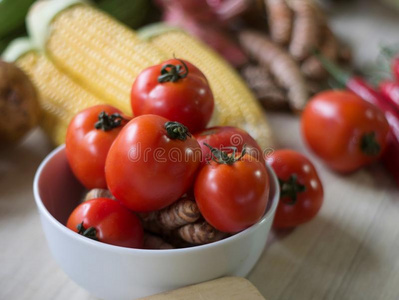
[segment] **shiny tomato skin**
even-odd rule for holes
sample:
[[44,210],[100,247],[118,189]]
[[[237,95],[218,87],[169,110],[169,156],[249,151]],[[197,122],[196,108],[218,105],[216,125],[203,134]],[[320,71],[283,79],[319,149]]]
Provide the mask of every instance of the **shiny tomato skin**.
[[[116,108],[109,105],[97,105],[86,109],[78,113],[71,121],[68,127],[66,137],[66,153],[69,164],[74,174],[77,178],[87,189],[100,188],[107,188],[105,177],[105,162],[108,151],[111,145],[123,127],[130,118],[122,114],[122,112]],[[95,125],[98,120],[98,115],[104,111],[110,115],[116,113],[120,114],[127,120],[122,122],[121,126],[105,131],[101,129],[96,129]]]
[[[266,158],[266,162],[273,168],[280,182],[281,194],[280,201],[277,208],[275,217],[273,227],[278,228],[288,228],[295,227],[309,221],[314,218],[322,206],[324,194],[322,183],[314,166],[304,155],[295,151],[287,149],[283,149],[274,152]],[[287,182],[293,174],[296,176],[298,184],[305,186],[304,191],[296,193],[296,200],[289,196],[283,195],[282,182]]]
[[71,214],[67,222],[67,227],[73,231],[78,232],[78,225],[82,223],[85,229],[92,227],[96,228],[96,237],[101,242],[117,246],[133,248],[143,248],[143,230],[139,218],[132,212],[123,206],[117,201],[106,198],[97,198],[81,203]]
[[214,107],[214,101],[213,94],[206,78],[200,70],[189,62],[185,61],[189,71],[188,76],[175,82],[167,82],[159,83],[158,78],[161,74],[162,67],[167,64],[182,65],[181,61],[177,59],[170,59],[158,65],[152,66],[141,72],[137,77],[132,87],[131,94],[131,103],[133,112],[135,116],[147,114],[153,114],[162,116],[172,121],[176,121],[183,124],[188,127],[191,133],[197,132],[205,128],[211,118]]
[[270,186],[268,174],[264,164],[249,155],[245,155],[241,160],[235,162],[231,165],[221,164],[212,161],[201,169],[197,177],[194,188],[194,193],[196,201],[201,212],[206,221],[214,227],[222,232],[235,233],[243,230],[254,224],[261,219],[265,212],[267,206]]
[[237,153],[241,152],[244,145],[246,146],[246,150],[248,154],[249,154],[257,159],[263,160],[263,155],[262,150],[256,141],[245,131],[239,128],[230,126],[217,126],[208,128],[194,135],[201,147],[202,153],[202,163],[203,165],[212,158],[210,148],[203,143],[205,143],[215,148],[220,149],[228,153],[234,152],[227,147],[236,147]]
[[130,209],[134,211],[145,212],[162,209],[180,198],[192,185],[201,160],[201,151],[197,141],[192,137],[188,137],[185,141],[169,138],[165,126],[169,120],[159,116],[151,115],[144,115],[135,118],[126,125],[111,147],[106,162],[106,176],[108,187],[114,196]]
[[[326,91],[315,96],[307,105],[302,115],[301,123],[303,136],[308,145],[316,155],[320,157],[329,167],[336,171],[345,173],[352,172],[367,164],[377,160],[383,152],[386,146],[389,129],[388,123],[382,111],[373,105],[365,101],[353,93],[348,91]],[[374,134],[374,140],[379,144],[379,152],[372,154],[366,154],[362,149],[362,138],[369,134]]]

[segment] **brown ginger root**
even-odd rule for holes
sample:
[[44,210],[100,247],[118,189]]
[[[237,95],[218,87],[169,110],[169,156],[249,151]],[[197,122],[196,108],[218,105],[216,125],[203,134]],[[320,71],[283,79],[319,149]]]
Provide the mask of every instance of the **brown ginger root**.
[[153,235],[154,234],[145,233],[144,235],[143,248],[146,249],[174,249],[174,247],[170,244],[165,241],[160,237]]
[[151,233],[164,237],[170,237],[172,233],[172,231],[167,229],[152,221],[145,220],[145,218],[141,217],[144,215],[141,213],[137,213],[138,217],[141,219],[142,223],[143,229]]
[[213,227],[205,221],[201,221],[193,224],[188,224],[177,229],[177,235],[183,240],[191,244],[198,244],[196,245],[211,243],[225,238],[228,234],[219,231]]
[[255,94],[258,99],[261,103],[266,109],[275,110],[289,109],[288,100],[286,96],[284,91],[278,87],[268,70],[265,68],[254,64],[250,64],[241,69],[241,74],[246,81],[248,85]]
[[[320,45],[319,51],[327,58],[332,61],[336,61],[338,57],[339,53],[339,48],[338,43],[334,35],[330,29],[326,25],[323,30],[324,39],[321,46]],[[302,72],[309,78],[318,80],[320,79],[324,79],[328,74],[322,65],[318,58],[313,55],[305,60],[302,64],[301,67]]]
[[311,51],[319,46],[320,38],[320,22],[319,24],[320,16],[319,9],[312,0],[287,0],[288,5],[293,11],[295,15],[291,41],[290,40],[289,51],[296,60],[301,61],[307,58],[311,53]]
[[0,139],[0,148],[13,144],[19,140],[31,129],[37,125],[40,113],[40,108],[36,91],[33,84],[25,73],[13,64],[0,60]]
[[273,41],[281,45],[286,45],[290,42],[293,23],[293,13],[289,6],[287,5],[286,0],[264,0],[268,18],[269,27],[271,38]]
[[91,190],[85,195],[85,196],[82,202],[97,198],[109,198],[115,200],[115,198],[108,189],[102,189],[96,188]]
[[172,230],[187,224],[196,222],[201,216],[199,209],[195,201],[192,197],[185,196],[169,206],[161,210],[148,213],[140,213],[139,215],[142,220],[147,223],[154,223],[159,227],[168,230]]
[[239,41],[244,50],[264,67],[269,70],[272,75],[277,81],[280,86],[287,90],[289,103],[291,109],[297,112],[302,111],[305,106],[309,96],[307,85],[304,77],[296,61],[283,49],[268,39],[268,37],[261,33],[251,30],[244,30],[239,33]]

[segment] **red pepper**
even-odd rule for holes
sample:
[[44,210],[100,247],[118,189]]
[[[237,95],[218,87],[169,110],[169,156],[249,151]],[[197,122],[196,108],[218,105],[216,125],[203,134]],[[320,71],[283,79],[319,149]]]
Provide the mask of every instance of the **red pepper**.
[[391,64],[392,72],[396,79],[397,80],[399,81],[399,55],[395,57],[392,60]]
[[[395,82],[390,80],[384,80],[386,81],[382,81],[379,85],[379,88],[381,92],[381,94],[391,101],[392,105],[398,110],[399,110],[399,82]],[[398,72],[399,70],[399,63],[398,65]]]
[[[365,80],[360,77],[356,77],[354,76],[347,80],[346,83],[347,88],[367,101],[375,105],[381,109],[385,114],[386,119],[390,125],[392,131],[398,142],[399,142],[399,113],[390,103],[390,101],[371,86]],[[399,157],[399,147],[397,154]]]
[[354,76],[350,73],[342,70],[336,65],[317,52],[316,55],[330,74],[339,82],[344,85],[350,90],[365,100],[379,107],[385,114],[385,116],[391,128],[391,133],[389,137],[388,146],[382,157],[382,161],[399,186],[399,112],[385,96],[380,93],[365,80],[360,77]]
[[399,81],[399,54],[396,49],[388,47],[382,47],[381,49],[381,53],[383,54],[386,59],[391,60],[391,64],[390,65],[392,73],[396,79],[397,80]]

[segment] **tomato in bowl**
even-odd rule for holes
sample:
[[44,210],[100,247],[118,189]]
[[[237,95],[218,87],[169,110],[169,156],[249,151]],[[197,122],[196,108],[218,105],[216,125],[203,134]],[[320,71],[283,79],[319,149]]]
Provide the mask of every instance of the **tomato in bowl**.
[[134,299],[229,275],[238,276],[246,276],[256,263],[263,251],[279,200],[279,190],[277,178],[271,168],[267,166],[270,189],[268,205],[266,212],[259,222],[236,234],[222,240],[209,244],[180,249],[154,250],[126,248],[102,243],[77,234],[65,226],[69,215],[77,205],[85,190],[74,176],[68,164],[65,152],[65,146],[60,146],[51,153],[41,164],[36,174],[34,182],[34,194],[42,225],[49,247],[54,258],[67,275],[78,284],[97,297],[104,299]]

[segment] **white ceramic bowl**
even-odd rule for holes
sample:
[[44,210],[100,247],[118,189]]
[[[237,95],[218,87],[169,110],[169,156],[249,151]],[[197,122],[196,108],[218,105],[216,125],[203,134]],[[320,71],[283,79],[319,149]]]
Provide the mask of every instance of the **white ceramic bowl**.
[[218,278],[226,275],[246,276],[254,266],[263,251],[278,203],[279,195],[277,178],[273,171],[268,167],[271,188],[269,204],[266,214],[259,222],[242,232],[218,242],[184,249],[160,250],[146,250],[125,248],[106,244],[91,240],[75,233],[64,226],[70,213],[77,205],[84,188],[79,184],[72,174],[67,162],[64,146],[60,146],[47,156],[39,167],[34,180],[34,194],[47,242],[54,258],[69,277],[92,294],[103,299],[134,299],[193,284]]

